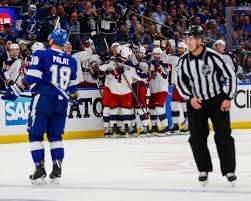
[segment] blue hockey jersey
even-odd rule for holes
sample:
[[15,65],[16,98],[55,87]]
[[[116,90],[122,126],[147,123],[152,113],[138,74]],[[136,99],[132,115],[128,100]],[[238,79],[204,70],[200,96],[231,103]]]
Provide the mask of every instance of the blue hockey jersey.
[[47,49],[45,50],[37,50],[32,56],[30,65],[26,76],[23,81],[31,86],[31,92],[44,95],[59,95],[65,99],[69,99],[67,93],[74,94],[77,90],[77,77],[76,73],[77,69],[77,63],[75,59],[71,56],[59,50],[53,49]]

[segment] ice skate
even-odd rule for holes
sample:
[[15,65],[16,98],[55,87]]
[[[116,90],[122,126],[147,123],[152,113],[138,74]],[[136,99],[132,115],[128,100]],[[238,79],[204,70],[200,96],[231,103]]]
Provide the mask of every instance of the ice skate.
[[105,138],[110,138],[112,134],[111,133],[109,129],[110,128],[105,128],[104,135]]
[[49,176],[51,180],[51,183],[58,184],[61,177],[61,167],[62,161],[60,160],[57,160],[53,161],[53,169],[50,175]]
[[187,126],[183,127],[185,128],[180,129],[179,133],[180,131],[180,135],[188,135],[189,134],[189,130]]
[[44,161],[42,161],[38,164],[40,165],[36,165],[36,168],[33,174],[31,175],[30,176],[31,183],[37,185],[44,184],[48,183],[46,181],[46,172],[44,166]]
[[171,136],[171,133],[168,126],[158,132],[157,135],[158,136],[160,137]]
[[175,123],[171,125],[170,130],[170,131],[172,135],[176,135],[179,134],[179,128],[178,124]]
[[200,172],[199,174],[199,178],[198,179],[200,183],[201,181],[201,185],[204,187],[207,185],[208,181],[208,172]]
[[131,127],[131,132],[130,130],[131,135],[135,136],[136,138],[138,136],[137,131],[137,124],[134,124],[136,125]]
[[118,138],[120,136],[118,130],[118,128],[116,124],[114,124],[114,126],[112,127],[112,131],[111,135],[112,133],[112,138]]
[[149,135],[149,127],[144,126],[143,125],[142,130],[139,135],[138,137],[149,137],[150,133]]
[[130,131],[129,125],[127,124],[125,124],[125,137],[127,138],[131,138],[129,137],[133,136]]
[[226,175],[227,179],[231,184],[233,187],[237,185],[236,184],[237,176],[233,173],[227,173]]
[[156,125],[151,127],[153,128],[150,130],[150,132],[151,134],[156,133],[160,132],[159,131],[158,126]]

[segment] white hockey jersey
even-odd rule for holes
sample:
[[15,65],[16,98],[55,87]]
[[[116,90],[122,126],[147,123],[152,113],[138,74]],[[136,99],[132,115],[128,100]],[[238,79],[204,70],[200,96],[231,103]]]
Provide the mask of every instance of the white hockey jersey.
[[98,55],[96,54],[92,54],[92,51],[91,51],[87,50],[89,51],[84,51],[78,52],[72,55],[76,60],[77,62],[77,77],[78,83],[81,82],[85,81],[91,83],[96,83],[96,81],[92,76],[90,73],[90,63],[93,61],[97,62],[97,64],[101,64],[101,61]]
[[[11,65],[5,68],[7,70],[4,73],[4,75],[6,79],[7,80],[11,80],[18,83],[19,82],[22,80],[25,75],[25,74],[27,71],[28,70],[24,68],[22,69],[24,62],[20,59],[15,59],[11,64]],[[9,59],[11,59],[10,57]]]
[[118,59],[118,62],[114,61],[110,61],[106,64],[100,66],[100,70],[104,71],[115,69],[119,66],[118,65],[122,68],[124,68],[124,73],[121,75],[112,75],[110,80],[108,85],[111,92],[111,93],[116,94],[122,95],[126,94],[131,93],[131,87],[134,79],[141,81],[143,81],[147,79],[147,74],[143,74],[141,75],[135,68],[131,67],[130,68],[127,64],[123,63]]
[[177,74],[176,67],[178,63],[179,57],[179,55],[177,54],[168,54],[165,61],[168,65],[170,70],[169,73],[170,78],[169,76],[170,85],[171,84],[176,84],[176,79],[177,75],[175,74]]
[[162,62],[159,62],[161,69],[161,71],[159,72],[155,72],[155,68],[153,64],[151,62],[150,69],[151,73],[152,71],[152,78],[149,83],[150,92],[152,93],[156,93],[166,91],[168,91],[168,84],[169,86],[168,77],[168,73],[163,66]]

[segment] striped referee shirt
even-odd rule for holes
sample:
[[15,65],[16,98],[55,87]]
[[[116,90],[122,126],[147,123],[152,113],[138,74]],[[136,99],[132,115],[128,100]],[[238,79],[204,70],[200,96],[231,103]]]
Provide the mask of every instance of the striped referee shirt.
[[193,97],[197,97],[201,100],[207,100],[216,96],[220,94],[226,94],[226,99],[231,100],[236,92],[237,86],[236,76],[233,69],[229,63],[225,63],[221,55],[215,51],[210,48],[204,47],[202,52],[199,56],[195,56],[188,52],[181,56],[178,62],[177,69],[177,87],[178,91],[182,97],[189,100]]

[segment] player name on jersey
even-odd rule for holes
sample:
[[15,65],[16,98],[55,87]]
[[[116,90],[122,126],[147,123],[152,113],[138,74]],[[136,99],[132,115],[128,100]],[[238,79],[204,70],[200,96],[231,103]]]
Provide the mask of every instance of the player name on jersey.
[[58,56],[53,56],[53,62],[54,62],[64,65],[69,65],[69,59],[60,57]]

